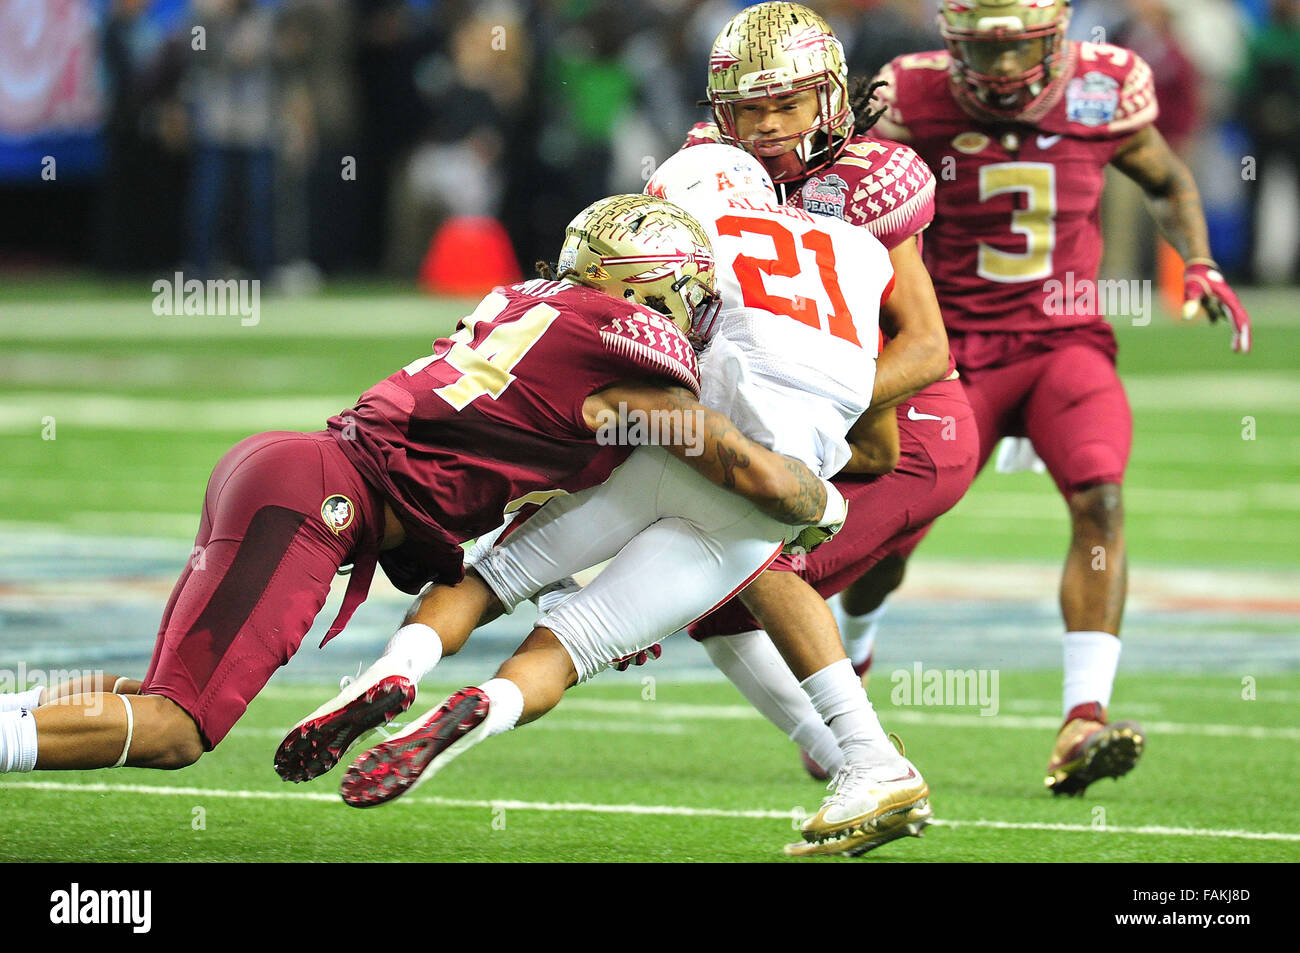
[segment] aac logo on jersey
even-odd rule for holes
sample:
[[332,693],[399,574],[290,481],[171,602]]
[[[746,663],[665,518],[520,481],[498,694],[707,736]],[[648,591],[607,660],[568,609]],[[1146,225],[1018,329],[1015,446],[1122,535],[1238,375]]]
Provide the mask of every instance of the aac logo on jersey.
[[841,176],[832,173],[823,177],[812,177],[802,189],[803,209],[809,212],[844,219],[848,184]]
[[329,529],[336,535],[351,525],[355,514],[355,507],[351,500],[345,496],[336,493],[327,498],[323,503],[321,509],[322,518]]
[[1067,89],[1067,114],[1069,121],[1077,122],[1090,127],[1102,126],[1113,121],[1120,101],[1119,82],[1114,78],[1098,72],[1091,72],[1071,80]]

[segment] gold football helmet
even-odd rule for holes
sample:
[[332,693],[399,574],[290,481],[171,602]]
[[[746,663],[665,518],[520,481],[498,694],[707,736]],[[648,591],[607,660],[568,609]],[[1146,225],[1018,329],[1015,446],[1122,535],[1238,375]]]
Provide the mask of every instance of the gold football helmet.
[[1027,112],[1053,92],[1053,81],[1063,65],[1066,33],[1071,13],[1071,0],[940,0],[939,26],[953,60],[959,96],[980,110],[997,118],[1014,118]]
[[745,100],[777,97],[812,89],[818,96],[818,116],[812,127],[781,139],[764,139],[764,146],[795,139],[799,142],[784,163],[769,158],[764,161],[775,182],[797,181],[836,161],[853,133],[854,118],[847,90],[847,69],[842,45],[823,18],[798,2],[767,2],[746,8],[730,20],[713,43],[709,65],[708,96],[722,140],[757,155],[755,141],[738,137],[735,107]]
[[684,210],[663,199],[642,194],[624,194],[599,200],[580,212],[568,225],[558,261],[558,277],[572,279],[616,297],[632,299],[666,315],[684,332],[706,341],[721,303],[716,291],[714,258],[709,237],[700,224]]

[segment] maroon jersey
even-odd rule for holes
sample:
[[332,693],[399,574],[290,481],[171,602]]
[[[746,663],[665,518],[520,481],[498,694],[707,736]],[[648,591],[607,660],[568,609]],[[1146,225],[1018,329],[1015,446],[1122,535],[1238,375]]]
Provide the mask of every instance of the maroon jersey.
[[[632,448],[600,444],[583,419],[582,404],[592,393],[622,380],[656,378],[699,392],[698,367],[690,343],[670,319],[645,307],[573,283],[536,280],[491,292],[450,338],[437,341],[431,356],[417,360],[364,393],[355,407],[330,419],[329,426],[353,465],[384,495],[411,535],[446,550],[499,526],[506,513],[562,492],[575,492],[604,482]],[[417,579],[393,579],[402,588],[418,585]]]
[[888,110],[877,126],[882,134],[911,144],[940,177],[934,228],[929,231],[923,253],[950,331],[1038,331],[1076,327],[1101,321],[1096,282],[1102,249],[1099,214],[1104,169],[1125,139],[1153,122],[1158,113],[1150,67],[1132,52],[1110,45],[1071,42],[1054,95],[1035,108],[1035,115],[1010,124],[979,117],[959,104],[950,76],[951,60],[946,50],[912,54],[894,59],[876,78],[889,84],[877,93]]
[[[895,142],[859,135],[851,138],[843,153],[835,163],[798,183],[777,187],[785,189],[786,203],[816,214],[828,215],[865,228],[890,250],[927,227],[934,215],[935,180],[931,171],[912,148]],[[684,147],[721,141],[714,123],[699,123],[690,130]]]

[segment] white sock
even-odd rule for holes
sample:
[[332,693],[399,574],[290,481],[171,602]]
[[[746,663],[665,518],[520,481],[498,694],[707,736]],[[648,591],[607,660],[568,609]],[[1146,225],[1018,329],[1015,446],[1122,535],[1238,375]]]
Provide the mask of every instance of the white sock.
[[417,682],[436,666],[441,659],[443,650],[441,639],[435,630],[425,624],[413,623],[401,627],[389,641],[381,658],[389,665],[394,662],[405,663],[412,681]]
[[[753,706],[779,729],[808,752],[819,765],[832,771],[837,770],[843,758],[834,735],[824,723],[788,666],[764,630],[754,630],[742,634],[708,638],[701,642],[711,659]],[[823,758],[834,762],[830,765]]]
[[508,731],[515,727],[522,712],[524,701],[521,691],[516,684],[507,679],[497,677],[484,682],[479,688],[487,695],[489,702],[489,711],[484,724],[485,738]]
[[0,712],[11,711],[22,709],[34,710],[42,705],[45,686],[38,686],[24,691],[0,693]]
[[1064,635],[1064,659],[1063,718],[1077,705],[1095,701],[1105,707],[1109,705],[1121,650],[1121,641],[1116,635],[1098,631],[1074,631]]
[[818,713],[834,735],[846,762],[863,761],[874,764],[893,764],[899,756],[883,730],[850,661],[846,658],[829,665],[800,683]]
[[883,603],[874,610],[863,615],[851,615],[843,606],[841,594],[837,594],[827,601],[834,615],[843,639],[846,653],[855,667],[863,664],[872,652],[878,629],[878,623],[887,611],[887,603]]
[[810,719],[797,725],[788,736],[805,751],[817,765],[833,776],[844,763],[844,756],[834,735],[815,712],[810,712]]
[[34,770],[37,758],[37,735],[35,719],[31,711],[24,709],[0,713],[0,773],[13,772],[29,772]]

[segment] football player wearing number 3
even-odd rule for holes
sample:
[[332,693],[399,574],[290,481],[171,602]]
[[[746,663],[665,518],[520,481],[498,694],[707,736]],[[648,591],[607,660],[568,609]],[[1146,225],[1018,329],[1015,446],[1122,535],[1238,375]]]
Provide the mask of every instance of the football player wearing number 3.
[[[1161,231],[1186,262],[1184,318],[1203,308],[1211,319],[1230,319],[1234,352],[1251,349],[1250,319],[1214,263],[1196,184],[1153,125],[1158,110],[1150,67],[1126,48],[1064,40],[1071,11],[1069,0],[942,0],[939,21],[948,49],[899,57],[881,71],[879,134],[911,145],[940,174],[934,222],[924,252],[979,428],[981,466],[1002,436],[1028,436],[1068,505],[1073,531],[1059,594],[1065,626],[1063,724],[1048,763],[1045,784],[1053,793],[1078,795],[1099,778],[1120,776],[1134,767],[1144,745],[1141,729],[1129,722],[1108,724],[1107,711],[1120,652],[1119,635],[1127,583],[1121,487],[1133,436],[1130,410],[1115,368],[1116,342],[1093,293],[1101,255],[1099,205],[1105,165],[1112,165],[1142,186]],[[897,566],[879,568],[854,589],[858,609],[872,609],[902,578]],[[1076,289],[1078,299],[1061,301],[1060,288]]]
[[[674,464],[735,491],[720,494],[780,528],[818,522],[827,508],[843,513],[837,492],[806,467],[745,439],[724,416],[697,403],[698,365],[688,333],[704,333],[717,315],[713,258],[707,235],[689,215],[663,200],[630,194],[603,200],[582,213],[590,229],[617,236],[618,251],[579,281],[536,280],[493,291],[433,353],[378,383],[319,433],[276,432],[249,436],[221,458],[208,485],[194,552],[164,612],[151,665],[143,682],[97,680],[0,695],[0,772],[115,767],[183,768],[220,743],[275,670],[297,651],[342,564],[354,564],[346,597],[326,641],[340,630],[366,594],[377,562],[399,588],[415,594],[432,579],[454,584],[464,576],[462,543],[494,529],[514,507],[598,485],[629,458],[632,448],[597,439],[610,414],[693,414],[702,424],[698,444],[668,446]],[[389,692],[372,698],[382,721],[412,701]]]

